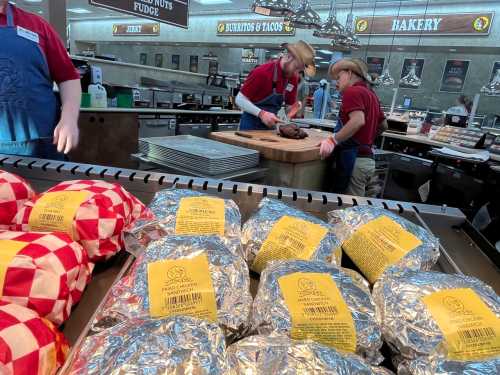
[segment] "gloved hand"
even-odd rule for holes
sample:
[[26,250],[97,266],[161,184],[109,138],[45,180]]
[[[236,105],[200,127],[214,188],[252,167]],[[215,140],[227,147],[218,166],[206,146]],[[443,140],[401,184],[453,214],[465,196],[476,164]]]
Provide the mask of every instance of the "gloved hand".
[[274,114],[263,110],[261,110],[258,115],[260,119],[267,127],[272,128],[281,120]]
[[320,153],[321,159],[324,159],[331,155],[336,145],[336,141],[335,141],[334,137],[328,137],[328,138],[324,140],[319,144],[320,148]]
[[77,146],[79,137],[79,131],[77,122],[73,120],[67,120],[62,117],[54,131],[54,135],[53,144],[57,145],[57,151],[66,154]]

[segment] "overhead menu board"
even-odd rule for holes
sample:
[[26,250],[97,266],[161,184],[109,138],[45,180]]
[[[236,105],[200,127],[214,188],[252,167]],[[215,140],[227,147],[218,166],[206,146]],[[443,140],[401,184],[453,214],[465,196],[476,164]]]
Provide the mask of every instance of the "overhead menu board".
[[142,18],[146,18],[184,28],[188,28],[188,16],[189,0],[118,0],[89,0],[89,4],[95,6],[110,9],[119,12],[133,15]]
[[381,75],[383,71],[385,59],[384,57],[367,57],[368,72],[373,75],[377,76],[377,77]]
[[444,70],[442,79],[441,84],[440,91],[447,92],[451,92],[458,93],[462,92],[466,79],[470,61],[462,60],[447,60]]

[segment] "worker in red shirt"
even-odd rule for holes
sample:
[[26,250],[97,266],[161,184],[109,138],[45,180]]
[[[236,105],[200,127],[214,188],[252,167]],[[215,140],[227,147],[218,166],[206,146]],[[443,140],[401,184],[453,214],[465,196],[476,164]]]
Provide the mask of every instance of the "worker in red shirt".
[[329,71],[331,78],[337,81],[336,86],[338,91],[342,93],[342,102],[339,114],[340,130],[320,143],[320,153],[322,158],[326,158],[335,151],[335,171],[333,179],[333,192],[359,196],[364,196],[366,192],[366,187],[375,172],[375,162],[373,156],[372,146],[377,135],[384,131],[387,124],[378,98],[369,85],[372,79],[368,74],[368,66],[360,59],[343,59],[330,66]]
[[[78,144],[78,119],[81,95],[80,75],[72,64],[61,40],[51,26],[40,17],[22,10],[4,0],[0,0],[0,153],[30,156],[52,159],[63,159],[62,152],[67,153]],[[60,98],[54,93],[53,86],[54,81],[59,86]]]
[[[297,89],[300,71],[304,71],[309,76],[314,76],[315,72],[314,58],[315,54],[313,48],[303,40],[296,43],[287,43],[282,46],[288,51],[280,58],[256,67],[248,76],[236,98],[235,102],[243,112],[240,122],[240,130],[263,130],[272,128],[281,120],[276,116],[283,104],[293,107],[293,112],[299,111],[301,104],[297,100]],[[288,111],[292,112],[289,106]]]

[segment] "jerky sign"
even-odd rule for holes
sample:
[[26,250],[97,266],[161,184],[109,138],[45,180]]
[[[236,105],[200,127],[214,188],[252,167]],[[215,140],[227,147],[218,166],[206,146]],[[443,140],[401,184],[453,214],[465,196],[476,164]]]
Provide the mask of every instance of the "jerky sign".
[[184,28],[188,28],[188,14],[189,0],[122,0],[118,1],[114,0],[89,0],[89,4],[95,6],[110,9],[115,11],[132,15],[142,18],[146,18]]
[[113,36],[133,36],[137,35],[142,36],[160,36],[160,23],[152,23],[150,24],[113,24],[112,33],[113,31]]
[[265,36],[266,35],[286,35],[290,36],[295,35],[295,28],[282,19],[257,19],[253,20],[230,20],[218,21],[217,30],[217,36],[231,36],[250,35],[254,36],[259,35]]
[[397,17],[389,16],[375,16],[357,17],[355,24],[356,33],[360,35],[416,35],[424,34],[439,35],[488,35],[490,31],[494,15],[493,11],[483,13],[442,14],[412,15],[405,15]]

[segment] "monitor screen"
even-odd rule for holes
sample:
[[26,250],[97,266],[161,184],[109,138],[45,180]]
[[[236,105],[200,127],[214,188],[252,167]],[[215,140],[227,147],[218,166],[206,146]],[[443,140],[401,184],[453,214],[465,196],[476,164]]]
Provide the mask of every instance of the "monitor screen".
[[450,114],[446,114],[445,123],[445,125],[448,125],[457,127],[466,128],[468,120],[468,116]]
[[406,97],[405,95],[403,102],[403,107],[407,109],[411,108],[412,100],[412,98],[410,97]]

